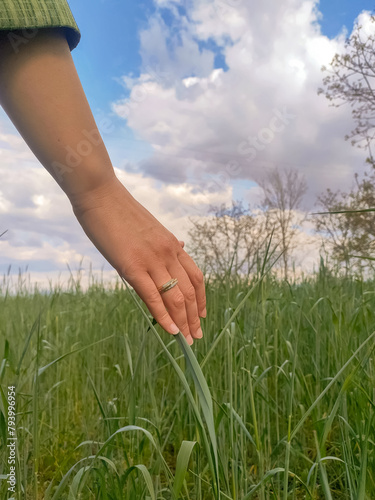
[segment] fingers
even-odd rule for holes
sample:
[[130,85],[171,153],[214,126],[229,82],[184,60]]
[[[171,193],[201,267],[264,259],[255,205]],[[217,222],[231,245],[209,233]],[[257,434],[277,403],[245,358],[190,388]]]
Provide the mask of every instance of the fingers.
[[171,276],[178,276],[178,285],[185,299],[185,310],[191,336],[195,339],[201,339],[203,335],[201,324],[198,312],[197,301],[195,290],[185,270],[177,259],[168,269],[170,272]]
[[168,268],[170,275],[178,278],[178,286],[183,295],[185,302],[185,310],[190,333],[191,337],[198,339],[203,337],[203,333],[201,327],[197,304],[195,288],[192,284],[186,271],[177,259],[173,262],[172,262]]
[[[170,253],[168,258],[158,259],[158,265],[154,260],[149,267],[142,272],[132,273],[133,279],[129,281],[137,293],[144,302],[152,315],[161,327],[171,334],[182,333],[191,346],[194,339],[199,339],[203,336],[199,316],[206,317],[206,298],[203,274],[189,255],[183,250],[184,242],[178,240],[179,244],[174,254]],[[160,287],[172,279],[177,279],[179,283],[167,291],[159,291]]]
[[[139,296],[145,303],[151,314],[162,328],[171,334],[176,334],[181,330],[175,323],[166,309],[160,293],[157,288],[153,280],[148,273],[145,273],[141,279],[133,280],[131,284]],[[165,280],[166,283],[170,278]]]
[[185,271],[189,278],[189,279],[195,290],[195,294],[196,302],[198,310],[200,316],[204,318],[206,317],[206,297],[204,281],[204,277],[202,272],[197,266],[191,257],[184,251],[178,254],[178,259]]
[[[181,287],[180,289],[181,272],[175,273],[172,277],[168,270],[163,270],[157,266],[153,270],[149,272],[152,279],[156,285],[155,286],[159,287],[173,278],[178,278],[179,283],[171,289],[161,293],[159,291],[162,302],[173,320],[190,345],[193,343],[193,337],[190,330],[186,307],[187,303],[186,297],[182,292]],[[197,332],[195,328],[194,333]]]

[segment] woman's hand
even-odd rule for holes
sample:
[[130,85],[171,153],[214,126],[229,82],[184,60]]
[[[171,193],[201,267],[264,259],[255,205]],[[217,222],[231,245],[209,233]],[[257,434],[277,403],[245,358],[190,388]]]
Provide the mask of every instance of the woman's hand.
[[[151,314],[166,331],[173,333],[181,331],[189,343],[202,336],[199,315],[205,317],[205,291],[202,273],[185,251],[181,243],[141,205],[130,194],[116,177],[107,151],[100,135],[82,87],[63,31],[58,29],[42,30],[16,54],[6,39],[0,45],[0,103],[39,160],[57,181],[70,199],[75,214],[86,233],[105,258],[130,284],[146,304]],[[178,285],[160,295],[158,288],[172,278],[178,278]]]
[[[180,241],[140,204],[131,195],[116,177],[115,177],[102,186],[71,200],[74,213],[87,235],[106,259],[133,288],[144,302],[152,315],[162,328],[171,334],[175,334],[181,331],[191,346],[193,339],[202,337],[202,333],[199,316],[206,317],[206,301],[203,274],[183,248],[184,243]],[[158,288],[172,278],[178,278],[178,285],[160,295]]]

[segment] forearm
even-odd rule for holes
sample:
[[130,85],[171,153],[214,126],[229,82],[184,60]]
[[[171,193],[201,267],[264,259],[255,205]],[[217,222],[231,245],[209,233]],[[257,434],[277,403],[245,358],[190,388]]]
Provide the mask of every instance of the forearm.
[[[105,258],[133,287],[145,303],[153,316],[167,332],[176,333],[180,330],[191,345],[193,338],[202,338],[198,313],[205,317],[205,292],[203,275],[189,255],[184,251],[175,236],[169,231],[137,201],[130,194],[116,178],[108,154],[98,131],[76,71],[66,39],[58,30],[41,31],[17,53],[13,53],[11,45],[0,38],[0,103],[36,156],[57,181],[70,199],[75,215],[88,236]],[[159,288],[173,278],[178,279],[178,285],[162,294]]]
[[92,114],[78,76],[64,35],[59,30],[40,30],[36,37],[23,47],[18,53],[14,53],[6,38],[0,39],[0,103],[37,158],[56,180],[73,203],[86,193],[99,188],[112,180],[115,176],[112,165]]

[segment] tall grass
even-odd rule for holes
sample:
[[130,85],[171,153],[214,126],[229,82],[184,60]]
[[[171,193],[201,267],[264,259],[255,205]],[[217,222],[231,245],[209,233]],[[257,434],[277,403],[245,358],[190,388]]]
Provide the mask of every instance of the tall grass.
[[15,384],[17,389],[17,426],[18,430],[17,499],[166,499],[210,500],[215,499],[375,499],[375,371],[374,367],[375,327],[375,282],[334,276],[323,268],[317,275],[300,283],[288,284],[268,275],[261,280],[245,283],[238,278],[207,282],[207,317],[203,322],[204,337],[190,348],[182,336],[173,337],[162,331],[139,302],[135,294],[120,282],[113,290],[94,283],[84,293],[76,280],[69,291],[56,286],[48,294],[22,289],[17,293],[8,293],[5,280],[0,300],[0,498],[7,498],[6,395],[8,385]]

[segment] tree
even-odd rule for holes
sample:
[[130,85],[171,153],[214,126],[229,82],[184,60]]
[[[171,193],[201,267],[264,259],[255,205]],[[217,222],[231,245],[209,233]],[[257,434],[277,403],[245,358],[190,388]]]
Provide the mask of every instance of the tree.
[[208,217],[189,218],[192,225],[189,231],[189,252],[195,259],[205,273],[222,276],[228,274],[242,274],[247,276],[255,270],[264,253],[266,243],[271,231],[266,217],[260,213],[252,213],[250,207],[245,208],[241,201],[232,201],[232,206],[228,209],[224,203],[219,207],[210,207]]
[[372,151],[372,142],[375,136],[375,17],[373,14],[369,20],[369,26],[365,28],[357,23],[350,37],[346,40],[344,53],[335,55],[329,68],[323,66],[322,70],[328,74],[323,80],[324,89],[318,89],[318,94],[325,94],[326,98],[336,107],[346,104],[350,105],[352,109],[352,115],[356,126],[344,139],[350,139],[353,145],[366,148],[369,154],[367,161],[374,167],[374,159]]
[[[368,155],[366,162],[372,166],[371,173],[366,173],[360,181],[358,174],[355,174],[355,186],[348,193],[334,192],[328,189],[325,193],[318,197],[318,205],[326,212],[348,211],[352,213],[342,214],[333,214],[317,217],[315,226],[317,231],[331,239],[326,243],[331,247],[334,258],[340,262],[344,262],[348,271],[352,254],[365,258],[373,254],[375,247],[375,221],[373,212],[353,213],[358,210],[369,210],[375,208],[375,162],[372,150],[372,144],[375,137],[375,16],[371,14],[367,27],[356,24],[350,37],[346,40],[344,53],[335,55],[329,68],[322,68],[327,74],[323,80],[324,89],[320,88],[318,94],[324,93],[327,99],[336,107],[346,104],[351,106],[355,127],[344,139],[351,139],[351,144],[367,149]],[[363,261],[356,259],[356,263],[362,265]]]
[[369,210],[375,207],[375,172],[364,175],[362,179],[355,175],[355,186],[348,193],[334,192],[328,189],[325,193],[318,197],[318,205],[323,212],[331,212],[316,217],[315,224],[316,231],[323,235],[325,243],[330,247],[333,257],[339,262],[344,262],[347,273],[352,265],[362,267],[370,264],[366,257],[374,255],[375,247],[375,221],[374,212],[369,211],[363,212],[356,212],[360,210]]
[[286,169],[280,170],[276,168],[267,173],[257,181],[263,192],[263,199],[261,205],[262,210],[267,214],[268,224],[275,228],[275,239],[279,242],[282,253],[282,258],[284,274],[285,279],[288,279],[288,270],[291,252],[295,247],[295,238],[305,217],[299,210],[304,196],[307,190],[307,186],[303,175],[295,169]]
[[271,233],[273,244],[277,244],[282,256],[284,276],[288,279],[288,267],[292,250],[295,248],[295,238],[305,217],[299,210],[304,195],[307,189],[303,175],[295,170],[291,169],[278,170],[274,169],[266,174],[257,181],[263,192],[261,206],[256,209],[244,208],[242,202],[232,200],[232,207],[228,208],[223,204],[219,207],[210,207],[210,217],[189,218],[192,226],[189,232],[190,241],[189,246],[189,253],[194,257],[205,272],[222,275],[228,273],[249,275],[262,262],[265,255],[266,244],[270,241]]

